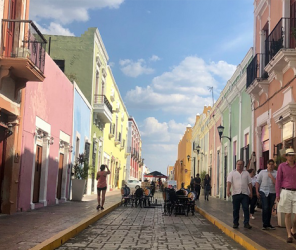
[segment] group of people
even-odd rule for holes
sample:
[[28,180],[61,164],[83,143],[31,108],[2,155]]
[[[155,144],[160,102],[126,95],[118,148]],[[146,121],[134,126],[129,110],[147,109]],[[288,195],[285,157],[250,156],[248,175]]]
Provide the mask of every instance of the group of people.
[[204,197],[206,201],[209,201],[209,196],[211,189],[211,182],[210,178],[208,174],[206,174],[204,180],[202,181],[199,175],[198,173],[195,178],[191,177],[190,187],[191,191],[195,191],[197,195],[197,198],[195,199],[199,200],[199,199],[201,188],[204,188]]
[[293,243],[293,238],[296,239],[296,214],[292,224],[291,221],[291,214],[296,212],[296,171],[295,154],[294,149],[290,148],[286,150],[286,162],[280,164],[277,170],[274,170],[275,164],[273,159],[268,160],[267,165],[267,169],[262,170],[255,178],[254,169],[245,170],[243,161],[239,159],[236,163],[236,169],[230,172],[227,178],[227,195],[229,198],[232,194],[233,212],[233,228],[238,228],[239,224],[239,216],[240,204],[242,204],[244,215],[244,227],[251,230],[252,226],[248,223],[251,217],[253,219],[254,210],[257,199],[260,199],[262,204],[262,221],[263,225],[262,230],[273,230],[276,228],[271,225],[271,220],[272,210],[276,199],[277,202],[277,211],[285,214],[285,223],[287,234],[287,243]]

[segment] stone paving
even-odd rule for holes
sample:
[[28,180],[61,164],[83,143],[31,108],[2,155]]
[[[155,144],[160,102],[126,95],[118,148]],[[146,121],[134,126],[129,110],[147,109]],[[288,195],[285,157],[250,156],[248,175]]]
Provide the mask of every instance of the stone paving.
[[191,214],[187,217],[183,215],[171,216],[163,216],[163,207],[147,208],[134,208],[121,206],[89,227],[74,238],[73,238],[57,249],[60,250],[84,250],[105,249],[112,250],[118,249],[141,250],[148,249],[157,250],[168,249],[172,250],[191,249],[245,249],[225,235],[218,229],[203,217],[196,213],[193,217]]

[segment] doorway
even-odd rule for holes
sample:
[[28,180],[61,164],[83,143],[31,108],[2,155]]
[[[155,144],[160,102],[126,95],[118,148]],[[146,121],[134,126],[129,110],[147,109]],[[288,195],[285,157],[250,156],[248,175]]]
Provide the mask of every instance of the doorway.
[[[7,22],[6,33],[6,37],[5,56],[7,57],[11,57],[13,53],[14,34],[15,28],[15,22]],[[16,16],[16,0],[9,0],[8,5],[8,15],[7,19],[14,20],[15,20]]]
[[38,203],[39,201],[40,190],[40,186],[42,162],[42,147],[38,145],[36,147],[35,165],[34,181],[33,198],[33,203]]
[[267,167],[267,163],[269,159],[269,151],[265,151],[264,153],[263,151],[263,162],[264,166],[263,164],[263,169],[266,169]]
[[64,154],[61,154],[60,152],[59,161],[58,177],[57,192],[57,197],[56,197],[59,201],[61,198],[62,182],[63,172],[64,158]]

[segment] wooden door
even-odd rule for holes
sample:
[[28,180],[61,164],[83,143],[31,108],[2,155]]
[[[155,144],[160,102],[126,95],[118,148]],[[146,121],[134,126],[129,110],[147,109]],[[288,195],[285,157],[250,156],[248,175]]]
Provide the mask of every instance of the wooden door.
[[[15,23],[13,22],[9,22],[8,21],[7,26],[5,52],[5,56],[7,57],[11,57],[13,52],[14,34],[15,27]],[[15,20],[16,16],[16,0],[9,0],[8,7],[8,19]]]
[[[0,212],[1,214],[2,197],[2,185],[4,177],[4,169],[5,157],[5,153],[6,139],[0,141]],[[0,131],[1,137],[2,138],[4,138],[4,130],[1,126],[1,133]],[[3,137],[2,135],[3,133]]]
[[42,147],[38,145],[37,145],[36,149],[35,164],[34,182],[33,199],[33,203],[37,203],[39,202],[40,186],[41,175],[42,165]]
[[62,183],[63,169],[64,155],[60,153],[59,162],[58,177],[57,192],[57,199],[61,199],[61,195]]

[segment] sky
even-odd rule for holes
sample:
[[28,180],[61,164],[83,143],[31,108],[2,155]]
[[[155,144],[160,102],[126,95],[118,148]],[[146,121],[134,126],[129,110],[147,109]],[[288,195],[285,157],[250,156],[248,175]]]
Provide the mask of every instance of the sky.
[[142,155],[144,162],[151,171],[157,170],[166,174],[168,166],[173,166],[178,158],[178,144],[189,123],[193,128],[196,115],[202,113],[204,106],[212,105],[212,94],[207,87],[213,87],[214,100],[218,99],[220,93],[248,51],[253,45],[253,0],[30,0],[30,19],[35,22],[43,34],[49,34],[73,36],[80,36],[90,27],[98,27],[109,57],[109,61],[114,77],[130,116],[134,117],[141,133],[142,143]]

